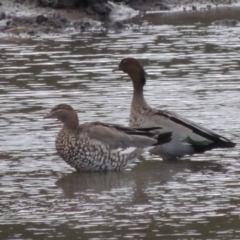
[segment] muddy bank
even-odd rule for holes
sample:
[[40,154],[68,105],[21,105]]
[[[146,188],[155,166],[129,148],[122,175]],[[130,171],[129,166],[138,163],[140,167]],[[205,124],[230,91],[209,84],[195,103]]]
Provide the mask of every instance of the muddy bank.
[[0,1],[0,32],[16,34],[21,33],[25,33],[30,35],[34,35],[44,33],[48,34],[70,32],[72,33],[81,31],[92,30],[104,30],[108,29],[115,30],[123,30],[126,26],[126,21],[138,15],[146,14],[148,11],[179,12],[189,12],[208,11],[215,8],[219,8],[225,6],[234,7],[240,5],[240,0],[224,0],[220,1],[208,0],[203,1],[177,0],[114,0],[110,2],[106,0],[4,0]]

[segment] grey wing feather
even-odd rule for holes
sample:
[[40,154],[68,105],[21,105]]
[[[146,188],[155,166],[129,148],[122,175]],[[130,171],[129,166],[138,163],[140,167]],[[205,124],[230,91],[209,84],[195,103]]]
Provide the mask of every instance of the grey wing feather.
[[[150,146],[158,142],[153,137],[155,134],[148,131],[140,131],[132,129],[134,128],[120,127],[122,126],[109,124],[103,124],[98,122],[94,122],[94,123],[83,124],[86,126],[82,127],[82,132],[85,132],[91,140],[92,139],[97,140],[108,146],[112,149],[116,149],[120,148],[125,149],[131,147],[137,147],[141,148]],[[152,137],[148,136],[151,134],[153,136]],[[121,129],[120,131],[119,126]]]
[[[192,121],[182,117],[174,113],[166,111],[161,111],[159,110],[154,114],[158,115],[163,116],[168,118],[174,122],[192,130],[195,133],[214,141],[217,138],[222,138],[222,140],[229,140],[217,134],[213,131],[206,128]],[[211,139],[212,138],[214,139]]]
[[197,124],[192,121],[186,119],[174,113],[167,111],[155,110],[157,111],[154,111],[153,115],[156,115],[161,116],[167,118],[171,121],[184,127],[190,130],[194,133],[211,141],[214,142],[213,148],[214,147],[216,147],[215,144],[220,147],[233,147],[236,145],[228,139],[222,136],[217,134],[211,130],[208,129],[202,126]]

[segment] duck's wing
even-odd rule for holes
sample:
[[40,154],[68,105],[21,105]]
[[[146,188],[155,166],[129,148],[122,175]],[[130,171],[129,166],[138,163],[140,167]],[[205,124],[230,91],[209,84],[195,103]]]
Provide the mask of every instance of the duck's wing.
[[151,112],[148,112],[148,119],[143,126],[147,127],[150,126],[159,126],[173,132],[173,138],[177,138],[181,140],[181,142],[186,143],[192,146],[196,152],[200,153],[214,148],[231,148],[237,145],[230,140],[210,130],[180,116],[176,114],[169,111],[163,111],[155,109],[152,109]]
[[155,134],[157,133],[152,131],[156,130],[161,128],[159,127],[152,127],[140,129],[130,128],[119,125],[103,123],[99,122],[95,122],[88,124],[87,128],[80,132],[87,134],[90,140],[96,140],[103,144],[111,149],[123,149],[121,150],[132,148],[144,148],[157,145],[163,144],[169,142],[171,139],[171,132],[166,132],[159,134]]

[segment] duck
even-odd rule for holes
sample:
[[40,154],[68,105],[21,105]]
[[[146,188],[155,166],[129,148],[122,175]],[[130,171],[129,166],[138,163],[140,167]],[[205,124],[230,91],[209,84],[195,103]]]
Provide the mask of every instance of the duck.
[[59,120],[63,125],[56,138],[55,143],[56,150],[59,156],[67,163],[78,171],[118,171],[124,168],[145,152],[150,150],[156,146],[166,143],[171,140],[171,132],[167,132],[156,134],[155,130],[159,128],[144,128],[138,129],[126,127],[120,125],[97,122],[88,122],[80,124],[76,111],[68,104],[59,104],[52,108],[50,112],[44,116],[45,119],[52,118]]
[[129,121],[129,127],[140,128],[157,127],[161,127],[161,129],[172,132],[172,139],[167,143],[160,146],[157,146],[150,151],[150,153],[160,156],[164,161],[174,161],[179,159],[186,155],[200,154],[200,153],[217,148],[233,148],[237,144],[230,140],[206,128],[171,111],[152,108],[145,99],[143,91],[146,83],[146,73],[142,65],[137,59],[129,57],[122,59],[118,65],[112,72],[121,71],[129,75],[133,85],[133,95],[131,105]]

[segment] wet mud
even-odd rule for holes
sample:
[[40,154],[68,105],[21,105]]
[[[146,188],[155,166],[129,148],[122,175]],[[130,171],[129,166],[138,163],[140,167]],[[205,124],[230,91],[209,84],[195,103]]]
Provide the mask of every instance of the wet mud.
[[[168,1],[160,0],[116,0],[111,2],[104,0],[86,0],[82,1],[76,0],[2,0],[0,3],[0,32],[12,34],[20,34],[24,33],[30,35],[48,34],[71,33],[86,31],[103,31],[108,30],[121,31],[129,26],[129,19],[137,15],[139,18],[148,12],[156,11],[176,14],[176,12],[181,13],[208,11],[222,7],[234,8],[240,1],[236,0],[208,1],[190,1],[186,0],[184,1],[172,0]],[[227,22],[227,25],[238,24],[234,19]],[[172,18],[169,14],[165,17]],[[226,21],[222,23],[226,25]]]

